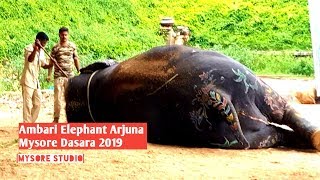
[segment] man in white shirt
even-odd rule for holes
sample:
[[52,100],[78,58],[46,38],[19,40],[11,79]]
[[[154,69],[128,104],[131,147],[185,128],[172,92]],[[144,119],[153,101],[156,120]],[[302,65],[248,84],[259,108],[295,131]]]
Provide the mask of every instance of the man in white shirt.
[[42,68],[47,69],[51,66],[46,62],[46,58],[44,52],[44,51],[41,47],[45,47],[45,46],[49,40],[48,36],[43,32],[37,33],[35,42],[26,46],[24,50],[24,67],[20,81],[20,85],[22,86],[23,106],[23,123],[34,123],[37,119],[39,114],[41,103],[41,96],[42,98],[39,80],[39,75],[40,67],[44,67]]

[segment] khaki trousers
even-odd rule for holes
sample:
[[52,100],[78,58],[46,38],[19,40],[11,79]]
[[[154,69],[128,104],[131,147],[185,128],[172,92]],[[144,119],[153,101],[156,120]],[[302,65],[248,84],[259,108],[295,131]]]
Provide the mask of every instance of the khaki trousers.
[[39,89],[34,89],[24,85],[22,85],[23,106],[23,122],[26,123],[33,123],[37,120],[39,113],[41,105],[41,96],[42,98],[41,90]]
[[58,123],[59,121],[61,109],[65,106],[65,102],[64,93],[67,85],[68,79],[69,78],[63,77],[58,77],[54,79],[54,121],[52,122]]

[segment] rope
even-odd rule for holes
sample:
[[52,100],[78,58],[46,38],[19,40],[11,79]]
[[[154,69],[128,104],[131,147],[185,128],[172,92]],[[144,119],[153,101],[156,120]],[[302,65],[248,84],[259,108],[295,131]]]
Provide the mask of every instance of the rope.
[[93,73],[92,73],[88,81],[87,88],[87,100],[88,110],[92,120],[95,122],[96,122],[93,117],[90,106],[89,92],[90,88],[90,84],[92,79],[95,74],[96,73],[100,70],[97,70]]

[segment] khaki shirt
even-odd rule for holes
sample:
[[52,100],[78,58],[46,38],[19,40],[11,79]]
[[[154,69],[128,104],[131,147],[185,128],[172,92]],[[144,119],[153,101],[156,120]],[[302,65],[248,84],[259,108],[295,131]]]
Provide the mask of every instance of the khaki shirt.
[[175,40],[176,34],[173,30],[172,28],[167,34],[167,45],[174,45],[175,44]]
[[39,77],[39,75],[40,67],[45,65],[46,64],[46,58],[43,49],[40,49],[40,51],[36,52],[35,59],[31,62],[28,61],[28,58],[33,51],[33,48],[34,44],[30,44],[26,46],[24,50],[24,68],[22,74],[22,78],[21,76],[20,83],[21,85],[25,85],[31,88],[36,89],[40,89],[40,85],[38,77]]
[[[73,77],[74,75],[73,71],[74,63],[74,57],[78,57],[76,45],[72,42],[68,41],[67,45],[65,46],[60,45],[60,43],[57,43],[52,49],[51,55],[55,60],[56,58],[57,63],[61,68],[69,77]],[[54,78],[61,77],[65,77],[61,71],[56,67],[54,69]]]

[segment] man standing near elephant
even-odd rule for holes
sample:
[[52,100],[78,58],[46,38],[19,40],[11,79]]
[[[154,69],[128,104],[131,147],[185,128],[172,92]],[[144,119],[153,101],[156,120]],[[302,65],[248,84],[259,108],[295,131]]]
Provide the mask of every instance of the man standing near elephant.
[[45,47],[48,41],[49,41],[49,37],[43,32],[37,33],[35,42],[26,46],[24,50],[24,67],[20,81],[22,87],[23,105],[23,123],[33,123],[37,120],[39,113],[41,105],[41,91],[39,79],[39,72],[41,67],[45,69],[50,68],[50,65],[46,62],[46,58],[44,52],[44,50],[40,47]]
[[[68,28],[62,26],[59,30],[59,36],[60,40],[52,49],[51,53],[51,57],[56,60],[57,64],[55,64],[54,69],[54,123],[58,123],[60,117],[61,107],[64,102],[64,92],[69,78],[73,77],[74,75],[73,71],[73,67],[74,65],[79,73],[80,69],[80,64],[76,46],[73,42],[69,41],[69,32]],[[64,73],[61,72],[57,66],[57,65],[64,71]],[[49,69],[49,74],[53,73],[52,72],[52,68]]]

